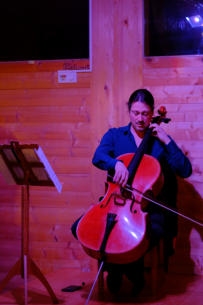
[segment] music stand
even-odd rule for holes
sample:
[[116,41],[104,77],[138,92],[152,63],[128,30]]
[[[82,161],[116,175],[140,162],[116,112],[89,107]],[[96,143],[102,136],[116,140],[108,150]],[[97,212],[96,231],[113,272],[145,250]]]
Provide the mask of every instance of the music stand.
[[55,186],[59,192],[61,192],[62,186],[45,156],[40,146],[36,144],[20,144],[17,142],[11,142],[10,145],[0,145],[0,169],[7,183],[21,185],[21,257],[11,269],[0,284],[0,292],[4,288],[11,278],[19,274],[24,278],[25,294],[25,304],[27,304],[27,277],[30,272],[37,277],[43,284],[49,293],[54,304],[58,304],[58,300],[54,292],[43,274],[33,260],[29,256],[29,199],[30,196],[29,191],[29,186]]

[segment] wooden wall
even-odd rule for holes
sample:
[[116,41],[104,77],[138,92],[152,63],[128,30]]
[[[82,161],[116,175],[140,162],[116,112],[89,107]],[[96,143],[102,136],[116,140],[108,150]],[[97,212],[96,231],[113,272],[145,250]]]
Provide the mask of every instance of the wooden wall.
[[[78,244],[74,242],[70,232],[71,223],[81,214],[85,211],[90,199],[90,171],[91,159],[89,138],[90,134],[90,73],[77,73],[78,82],[74,84],[59,84],[57,80],[57,70],[62,70],[66,63],[50,64],[51,68],[36,62],[24,64],[14,63],[11,69],[7,68],[7,64],[0,64],[0,144],[7,143],[11,140],[17,140],[21,143],[36,143],[40,145],[57,175],[63,186],[61,194],[57,193],[56,189],[49,187],[30,187],[30,251],[33,258],[44,272],[52,271],[60,268],[79,267],[84,263],[86,257],[80,249]],[[21,186],[8,186],[1,176],[0,196],[1,200],[0,207],[0,238],[1,242],[0,261],[0,272],[6,272],[20,256],[21,190]],[[79,259],[84,256],[84,260]]]
[[[105,173],[91,166],[91,158],[94,150],[104,132],[110,127],[129,123],[126,103],[132,91],[141,87],[149,88],[155,97],[157,106],[167,105],[168,114],[172,119],[171,124],[167,126],[167,130],[192,161],[194,174],[188,179],[179,181],[179,190],[178,204],[181,211],[203,220],[202,190],[203,180],[202,176],[203,166],[203,124],[201,119],[203,112],[202,99],[203,89],[202,56],[186,56],[143,59],[143,9],[141,0],[92,0],[92,31],[93,71],[77,73],[78,81],[74,84],[58,84],[57,79],[57,71],[67,67],[67,63],[36,62],[26,63],[0,64],[0,143],[7,143],[11,140],[17,140],[22,143],[38,143],[44,151],[63,186],[62,193],[58,194],[53,188],[31,187],[30,230],[30,254],[44,273],[62,268],[88,270],[95,267],[94,261],[85,254],[78,243],[71,235],[70,228],[72,222],[84,212],[91,203],[96,201],[103,192]],[[20,253],[20,187],[7,185],[2,177],[0,177],[0,240],[1,244],[0,259],[0,275],[5,274],[19,257]],[[203,274],[202,242],[203,234],[199,227],[180,218],[179,234],[176,253],[171,262],[171,270],[177,272]]]
[[[170,124],[164,127],[167,131],[175,140],[179,146],[190,159],[193,167],[193,173],[191,177],[187,179],[178,179],[179,186],[178,201],[178,207],[180,212],[193,218],[203,220],[203,202],[202,198],[203,194],[202,186],[203,180],[202,174],[203,156],[203,144],[202,131],[203,125],[202,121],[203,111],[202,97],[203,89],[202,56],[183,56],[178,58],[173,57],[169,58],[155,58],[144,61],[143,70],[143,85],[150,89],[154,94],[157,101],[157,107],[160,105],[165,105],[168,111],[169,116],[172,120]],[[201,227],[180,217],[179,220],[179,234],[177,239],[176,254],[172,259],[173,266],[170,267],[177,272],[202,274],[203,260],[202,254],[203,246],[203,233]]]

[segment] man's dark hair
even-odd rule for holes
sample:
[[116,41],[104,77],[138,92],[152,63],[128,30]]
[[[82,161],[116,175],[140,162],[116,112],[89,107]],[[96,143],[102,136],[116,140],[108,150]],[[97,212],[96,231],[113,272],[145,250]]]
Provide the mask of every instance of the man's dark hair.
[[131,94],[131,95],[128,102],[128,109],[130,112],[131,107],[134,102],[142,102],[146,104],[150,107],[153,112],[154,108],[154,99],[151,93],[146,89],[139,89],[135,91]]

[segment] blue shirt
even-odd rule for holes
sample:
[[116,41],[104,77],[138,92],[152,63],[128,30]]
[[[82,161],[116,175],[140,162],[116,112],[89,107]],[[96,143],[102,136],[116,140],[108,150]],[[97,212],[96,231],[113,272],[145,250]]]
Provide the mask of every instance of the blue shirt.
[[[160,163],[164,178],[164,185],[158,199],[170,206],[174,208],[176,207],[177,184],[176,179],[176,175],[185,178],[190,176],[192,172],[192,168],[189,159],[185,156],[181,150],[176,144],[172,138],[167,146],[154,136],[150,138],[147,154],[151,155],[157,159]],[[96,150],[92,161],[95,166],[103,170],[111,172],[114,170],[116,162],[118,162],[117,157],[126,153],[136,153],[137,147],[133,136],[130,130],[131,123],[127,125],[127,126],[109,129],[104,135],[99,145]],[[165,222],[169,227],[172,217],[173,219],[173,227],[166,230],[171,230],[173,236],[177,234],[177,221],[174,221],[176,215],[169,215],[169,213]]]
[[[130,124],[124,127],[116,128],[112,128],[107,131],[103,137],[99,145],[96,150],[92,161],[95,166],[101,169],[106,170],[111,170],[115,168],[115,165],[118,160],[116,158],[121,155],[127,153],[136,153],[137,147],[134,138],[130,130]],[[192,170],[190,162],[186,156],[185,156],[172,139],[168,145],[164,144],[154,137],[152,137],[151,141],[151,145],[150,149],[149,154],[158,159],[160,163],[167,163],[173,173],[178,175],[184,178],[190,176]]]

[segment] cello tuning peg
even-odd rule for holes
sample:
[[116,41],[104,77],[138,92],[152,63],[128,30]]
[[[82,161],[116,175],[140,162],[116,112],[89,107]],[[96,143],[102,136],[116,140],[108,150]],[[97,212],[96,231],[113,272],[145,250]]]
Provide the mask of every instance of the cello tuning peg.
[[158,108],[158,112],[161,116],[165,116],[167,112],[166,107],[164,106],[160,106],[159,110]]
[[157,112],[158,112],[159,115],[154,117],[153,116],[152,123],[156,123],[159,124],[163,122],[165,123],[169,123],[171,120],[170,118],[166,118],[167,111],[165,106],[160,106]]

